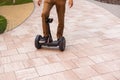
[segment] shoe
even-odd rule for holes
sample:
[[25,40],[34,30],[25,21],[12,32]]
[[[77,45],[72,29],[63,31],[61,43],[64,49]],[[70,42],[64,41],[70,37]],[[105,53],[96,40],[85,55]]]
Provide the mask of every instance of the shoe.
[[46,36],[42,37],[40,40],[40,43],[47,43],[48,41],[48,37],[44,37]]
[[47,42],[50,43],[54,41],[50,38],[49,37]]
[[62,38],[61,37],[56,40],[58,41]]

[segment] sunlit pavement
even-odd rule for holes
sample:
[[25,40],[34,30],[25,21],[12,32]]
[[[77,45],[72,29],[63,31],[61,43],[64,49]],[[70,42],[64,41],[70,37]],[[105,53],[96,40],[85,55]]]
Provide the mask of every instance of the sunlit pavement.
[[120,5],[110,4],[97,1],[93,0],[86,0],[94,3],[95,3],[95,4],[100,6],[111,12],[111,13],[120,18],[120,14],[119,16],[120,12]]
[[[32,15],[22,24],[15,29],[4,34],[0,35],[0,80],[120,80],[120,19],[119,19],[104,9],[97,6],[96,5],[85,0],[75,0],[74,3],[74,7],[70,10],[67,6],[66,13],[65,28],[64,32],[64,36],[65,36],[67,41],[66,50],[63,52],[59,51],[59,49],[55,48],[43,48],[39,50],[37,50],[34,46],[34,40],[37,34],[42,34],[41,19],[41,7],[35,6],[35,9]],[[53,8],[53,9],[50,16],[54,18],[54,22],[51,25],[52,34],[55,39],[56,39],[57,18],[56,15],[55,8]]]

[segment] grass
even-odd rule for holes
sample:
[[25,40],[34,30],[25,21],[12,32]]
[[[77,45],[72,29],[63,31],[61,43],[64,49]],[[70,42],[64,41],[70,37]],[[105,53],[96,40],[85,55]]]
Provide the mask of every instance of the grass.
[[7,22],[6,18],[0,15],[0,34],[4,32],[7,26]]
[[0,6],[9,5],[15,5],[27,3],[33,2],[33,0],[15,0],[15,3],[13,3],[13,0],[0,0]]

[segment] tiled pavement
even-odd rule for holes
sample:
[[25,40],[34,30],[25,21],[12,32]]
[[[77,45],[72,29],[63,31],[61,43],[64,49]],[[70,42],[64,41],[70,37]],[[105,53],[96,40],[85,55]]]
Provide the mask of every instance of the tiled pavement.
[[[37,34],[42,34],[42,30],[40,26],[41,24],[41,20],[40,16],[41,12],[41,7],[35,6],[35,9],[32,15],[22,24],[17,28],[4,34],[0,35],[0,80],[120,80],[120,19],[119,19],[108,12],[102,8],[99,7],[92,3],[88,2],[85,0],[75,0],[74,7],[70,10],[67,6],[66,17],[66,25],[64,33],[64,37],[65,36],[67,41],[67,45],[66,49],[63,53],[57,49],[53,49],[45,48],[38,50],[34,47],[34,39]],[[54,22],[51,26],[53,37],[55,38],[57,22],[57,20],[53,20],[55,21]],[[52,17],[56,19],[56,13],[54,8],[51,13],[51,17]]]

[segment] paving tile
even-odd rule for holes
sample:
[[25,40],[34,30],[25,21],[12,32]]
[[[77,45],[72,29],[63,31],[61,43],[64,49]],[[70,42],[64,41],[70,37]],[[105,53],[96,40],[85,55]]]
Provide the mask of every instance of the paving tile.
[[37,67],[42,66],[49,63],[49,61],[44,57],[39,57],[41,58],[28,59],[27,59],[23,61],[22,61],[25,67],[27,68],[35,66]]
[[112,71],[111,67],[110,69],[108,65],[105,64],[107,63],[100,63],[102,64],[97,64],[92,66],[93,70],[94,69],[99,73],[107,73]]
[[115,72],[110,73],[117,79],[120,80],[120,71],[117,71]]
[[119,59],[119,58],[118,54],[120,53],[104,53],[106,54],[102,54],[93,56],[89,56],[89,58],[93,60],[94,62],[99,63],[107,61],[111,61],[114,60]]
[[80,80],[78,76],[76,75],[74,75],[76,74],[71,71],[66,71],[64,72],[56,73],[51,75],[43,76],[38,79],[43,80]]
[[33,59],[29,59],[22,61],[22,62],[25,68],[30,68],[35,66],[35,61],[34,63]]
[[81,79],[88,79],[86,78],[92,77],[98,75],[98,74],[95,70],[88,66],[86,67],[82,67],[74,69],[73,70],[74,73]]
[[32,41],[28,41],[26,42],[22,42],[22,44],[24,47],[28,47],[34,44]]
[[64,66],[65,70],[68,70],[73,69],[79,67],[74,63],[71,61],[73,60],[67,60],[69,61],[65,61],[59,62]]
[[102,54],[103,59],[106,61],[115,60],[120,58],[118,55],[118,53],[110,53],[106,54]]
[[53,75],[55,79],[56,80],[80,80],[78,76],[72,71],[64,71],[64,72],[53,74]]
[[52,63],[54,64],[49,64],[38,67],[36,67],[37,70],[40,76],[45,76],[46,75],[55,73],[60,72],[65,70],[64,66],[60,63]]
[[65,67],[60,63],[55,63],[48,65],[53,69],[53,73],[60,72],[65,70]]
[[111,45],[115,43],[113,40],[109,39],[105,40],[104,39],[100,41],[104,46]]
[[40,77],[39,80],[56,80],[53,75],[48,75],[46,76]]
[[17,36],[15,37],[14,37],[13,41],[16,45],[16,43],[20,44],[21,42],[20,38]]
[[90,44],[94,46],[94,47],[98,47],[105,46],[99,41],[97,41],[93,40],[95,41],[90,41],[89,45]]
[[104,75],[101,76],[105,79],[103,80],[117,80],[115,77],[109,74],[106,74]]
[[31,80],[42,80],[38,77],[36,78],[28,79]]
[[58,54],[58,57],[62,60],[70,60],[76,58],[77,58],[77,56],[71,53],[64,53],[62,54]]
[[11,41],[13,40],[13,36],[12,36],[8,34],[4,34],[4,39],[6,42]]
[[5,56],[3,57],[7,56],[11,56],[19,53],[17,51],[16,49],[9,49],[11,50],[7,50],[1,51],[1,56]]
[[61,52],[55,48],[47,47],[43,47],[43,48],[36,51],[36,55],[39,57],[44,56],[49,56],[54,55],[62,53]]
[[29,58],[28,57],[26,54],[19,54],[11,56],[10,57],[10,58],[12,62],[25,60]]
[[105,80],[100,76],[94,76],[96,77],[92,77],[84,80]]
[[85,57],[83,58],[74,59],[71,61],[79,67],[84,66],[94,65],[95,63],[87,57]]
[[5,72],[9,72],[19,70],[24,68],[24,64],[23,66],[22,62],[13,62],[15,63],[4,64],[4,66]]
[[2,35],[0,35],[0,42],[4,42],[4,39]]
[[52,74],[53,73],[53,69],[50,69],[52,68],[48,65],[43,65],[45,66],[36,67],[36,69],[39,74],[39,76],[46,76],[44,75]]
[[81,58],[82,57],[83,57],[87,56],[84,51],[83,49],[83,45],[82,47],[79,43],[79,45],[77,45],[73,46],[75,45],[71,46],[71,47],[70,51],[75,55]]
[[61,61],[60,60],[60,58],[56,55],[52,55],[48,56],[45,56],[49,63],[53,63]]
[[29,69],[18,70],[20,71],[15,71],[16,76],[18,80],[27,80],[38,77],[38,75],[35,69],[36,68],[27,68]]
[[0,65],[0,72],[1,74],[5,72],[4,67],[3,65]]
[[[83,47],[84,53],[88,56],[96,55],[101,54],[105,53],[104,52],[102,48],[91,46],[93,45],[87,44],[82,45]],[[91,53],[91,51],[92,51],[92,52]]]
[[0,58],[1,64],[4,64],[12,62],[11,61],[10,57],[8,56],[6,57],[2,57]]
[[100,55],[90,56],[89,57],[90,59],[96,63],[100,63],[105,61],[102,56],[101,53]]
[[7,50],[7,46],[4,42],[0,42],[0,51],[5,50]]
[[16,80],[16,76],[14,72],[9,72],[1,74],[0,75],[0,80]]
[[38,58],[33,59],[34,65],[36,66],[40,66],[45,64],[49,62],[48,61],[46,58],[42,57]]
[[16,47],[15,43],[12,41],[8,41],[10,42],[6,42],[7,48],[10,49],[15,49]]
[[32,51],[34,52],[31,52],[27,53],[27,54],[30,59],[40,57],[36,55],[36,52]]
[[120,60],[116,60],[106,63],[112,70],[113,71],[117,71],[118,70],[119,72],[120,68]]
[[93,77],[86,79],[87,80],[117,80],[115,77],[109,74],[105,74],[101,75]]
[[119,51],[119,45],[117,44],[113,44],[111,45],[100,47],[102,48],[104,52],[109,53],[113,53],[117,51]]
[[18,52],[21,53],[25,53],[32,52],[36,50],[35,47],[32,47],[28,46],[30,47],[26,47],[22,46],[24,47],[17,48]]
[[97,72],[102,73],[106,73],[115,71],[120,70],[120,64],[119,66],[120,62],[119,60],[114,60],[116,61],[107,62],[94,65],[92,65],[92,69],[93,67]]

